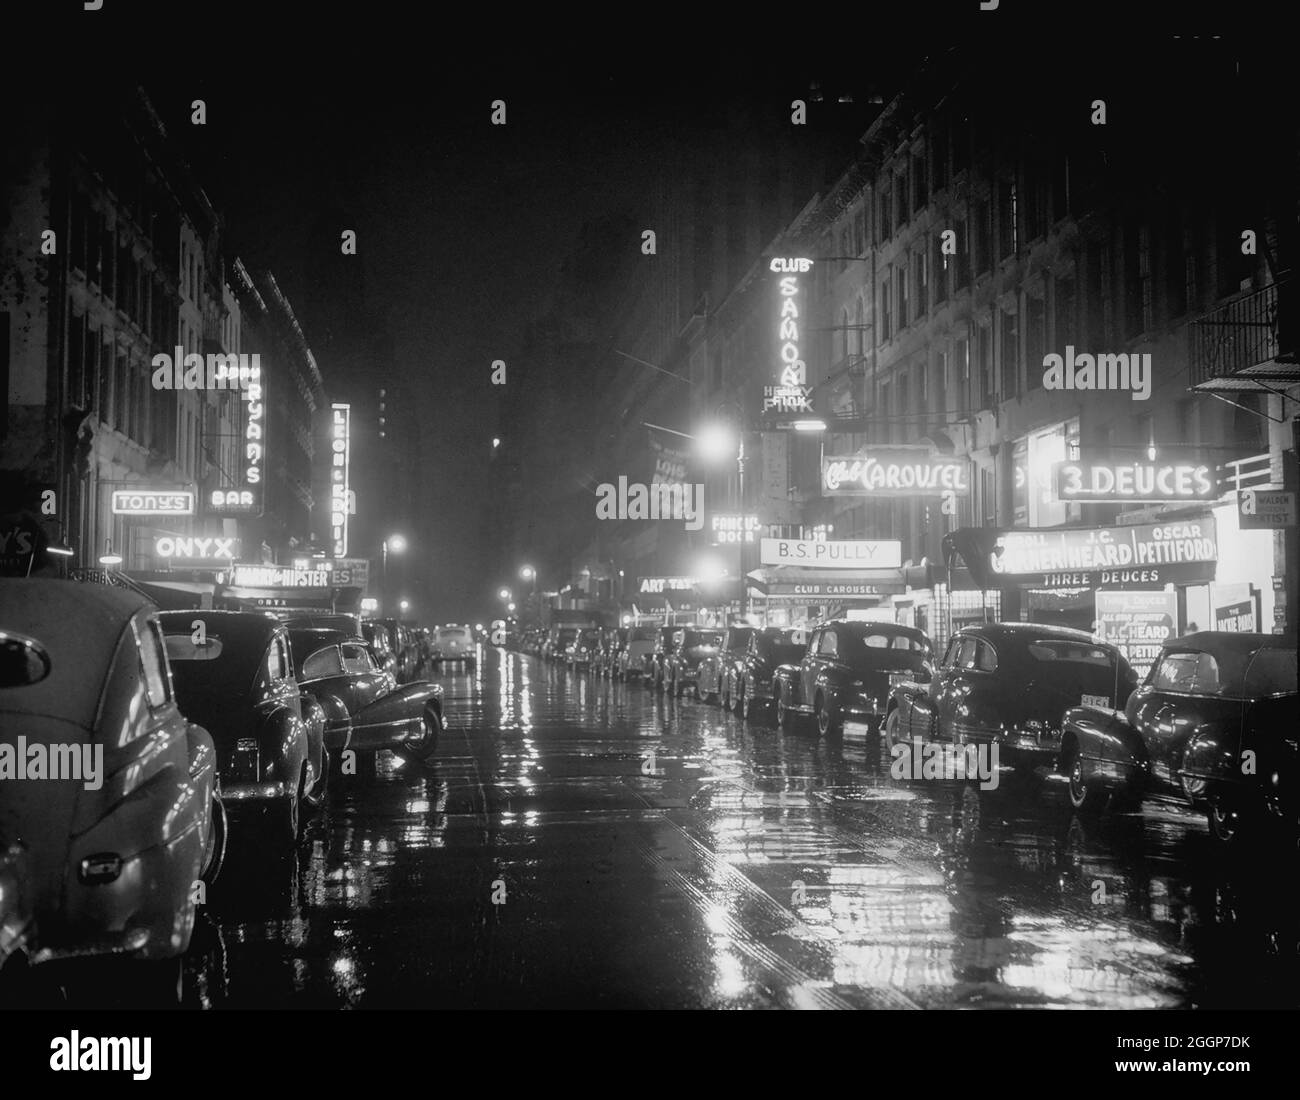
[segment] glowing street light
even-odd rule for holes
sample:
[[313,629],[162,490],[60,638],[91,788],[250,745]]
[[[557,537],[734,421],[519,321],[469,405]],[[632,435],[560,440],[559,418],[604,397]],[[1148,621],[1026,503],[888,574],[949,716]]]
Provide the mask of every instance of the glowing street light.
[[513,613],[516,609],[516,605],[513,601],[507,604],[507,610]]
[[697,448],[703,457],[713,462],[734,457],[737,452],[737,441],[733,433],[725,423],[711,423],[702,428],[696,437]]
[[519,572],[522,579],[530,581],[534,580],[536,576],[536,571],[530,565],[524,565]]
[[503,586],[498,593],[499,598],[503,601],[510,601],[512,597],[511,590]]
[[402,599],[399,603],[399,607],[402,612],[407,612],[410,608],[410,601],[406,599]]

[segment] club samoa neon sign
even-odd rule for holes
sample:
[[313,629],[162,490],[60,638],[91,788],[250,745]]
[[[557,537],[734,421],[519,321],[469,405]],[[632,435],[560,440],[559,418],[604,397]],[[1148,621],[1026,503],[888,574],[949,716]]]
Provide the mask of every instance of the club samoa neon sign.
[[778,282],[780,306],[778,316],[779,384],[764,386],[763,413],[780,412],[787,413],[812,412],[811,388],[807,383],[806,361],[802,358],[799,327],[801,319],[799,306],[801,291],[799,276],[810,271],[813,261],[806,258],[775,258],[770,261],[769,270],[782,276]]

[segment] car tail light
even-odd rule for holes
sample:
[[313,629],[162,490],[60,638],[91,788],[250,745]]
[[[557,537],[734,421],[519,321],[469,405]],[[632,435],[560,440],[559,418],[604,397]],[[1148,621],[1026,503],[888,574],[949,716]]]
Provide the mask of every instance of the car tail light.
[[99,853],[82,859],[79,866],[78,873],[79,880],[84,884],[95,885],[111,883],[119,877],[123,863],[121,856],[114,853]]
[[256,738],[241,738],[237,740],[231,763],[232,779],[238,782],[256,782],[259,776],[259,744]]

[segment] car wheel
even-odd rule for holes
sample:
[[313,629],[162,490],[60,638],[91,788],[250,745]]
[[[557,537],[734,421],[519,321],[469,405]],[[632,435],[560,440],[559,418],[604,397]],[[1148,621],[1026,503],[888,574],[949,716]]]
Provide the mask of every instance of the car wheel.
[[1213,799],[1206,810],[1207,822],[1211,836],[1218,842],[1226,844],[1237,838],[1241,831],[1242,825],[1241,815],[1239,811],[1226,805],[1223,799]]
[[226,852],[228,833],[228,819],[224,803],[218,798],[214,798],[211,811],[213,836],[212,853],[201,875],[201,879],[204,884],[210,886],[218,880],[223,866]]
[[1068,793],[1071,805],[1075,810],[1086,813],[1099,812],[1107,799],[1107,793],[1105,789],[1087,783],[1084,777],[1083,758],[1076,755],[1071,767],[1068,785]]
[[884,726],[884,739],[886,752],[892,756],[892,750],[898,739],[899,711],[896,706],[887,716]]
[[776,704],[776,716],[777,724],[783,733],[794,733],[794,711],[786,705],[784,694],[778,693]]
[[310,810],[314,811],[323,805],[328,791],[331,762],[328,748],[322,747],[321,764],[321,770],[310,792],[304,792],[303,798]]
[[738,712],[746,722],[750,721],[753,716],[754,707],[755,705],[751,696],[745,693],[743,681],[739,688],[739,693],[736,706]]
[[819,733],[825,737],[834,736],[840,732],[842,724],[838,715],[825,694],[818,694],[816,707]]
[[281,800],[273,809],[274,824],[273,828],[278,841],[289,849],[295,845],[299,834],[300,818],[300,799],[296,792],[291,798]]

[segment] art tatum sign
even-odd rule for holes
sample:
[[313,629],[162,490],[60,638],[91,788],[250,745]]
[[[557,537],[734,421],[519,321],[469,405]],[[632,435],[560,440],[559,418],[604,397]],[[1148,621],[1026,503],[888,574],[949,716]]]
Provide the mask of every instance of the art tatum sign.
[[781,276],[778,282],[779,313],[777,319],[777,332],[779,352],[778,384],[764,387],[763,414],[812,412],[811,398],[812,388],[807,383],[806,363],[802,357],[800,331],[801,276],[810,272],[813,261],[806,258],[773,258],[768,270]]
[[933,455],[925,448],[868,449],[853,456],[827,456],[822,459],[822,490],[824,496],[877,496],[910,497],[951,493],[960,496],[970,495],[968,460]]

